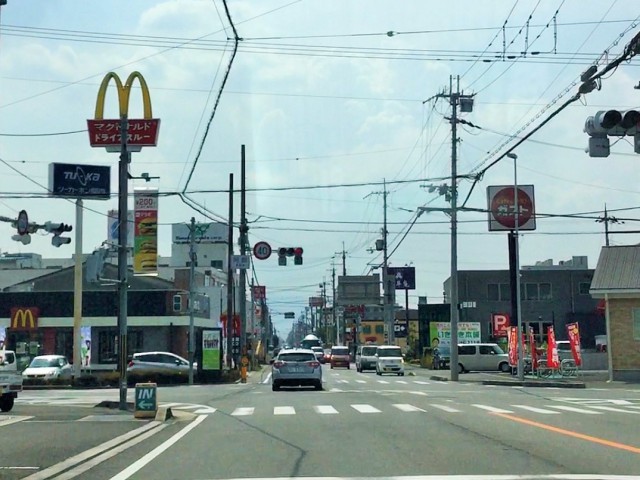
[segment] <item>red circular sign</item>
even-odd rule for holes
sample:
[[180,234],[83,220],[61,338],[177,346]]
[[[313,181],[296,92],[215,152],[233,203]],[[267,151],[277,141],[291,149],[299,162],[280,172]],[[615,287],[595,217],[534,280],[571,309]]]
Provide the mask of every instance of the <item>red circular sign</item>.
[[[494,219],[501,225],[510,229],[515,229],[514,200],[514,187],[505,187],[497,192],[493,197],[491,204],[491,211]],[[533,202],[530,196],[522,189],[518,188],[518,226],[519,228],[526,224],[531,218],[534,212]]]
[[272,253],[272,249],[269,243],[262,241],[255,243],[253,250],[254,255],[257,259],[262,260],[268,259]]

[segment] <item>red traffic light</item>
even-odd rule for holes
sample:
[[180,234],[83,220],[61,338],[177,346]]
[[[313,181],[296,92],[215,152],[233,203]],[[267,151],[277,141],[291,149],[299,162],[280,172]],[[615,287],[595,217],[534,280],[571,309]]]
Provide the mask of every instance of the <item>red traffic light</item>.
[[303,248],[301,247],[297,247],[295,248],[294,249],[294,256],[302,256],[303,252]]

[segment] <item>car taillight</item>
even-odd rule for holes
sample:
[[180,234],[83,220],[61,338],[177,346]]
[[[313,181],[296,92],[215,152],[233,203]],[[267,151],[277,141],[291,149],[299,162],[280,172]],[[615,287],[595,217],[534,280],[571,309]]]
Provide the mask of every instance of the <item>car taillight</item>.
[[274,367],[279,369],[280,368],[286,363],[282,361],[275,361],[273,365]]
[[128,367],[132,367],[134,364],[133,360],[132,362],[131,360],[128,364]]
[[309,361],[311,362],[307,362],[307,366],[308,365],[314,368],[318,368],[320,365],[320,363],[316,361]]

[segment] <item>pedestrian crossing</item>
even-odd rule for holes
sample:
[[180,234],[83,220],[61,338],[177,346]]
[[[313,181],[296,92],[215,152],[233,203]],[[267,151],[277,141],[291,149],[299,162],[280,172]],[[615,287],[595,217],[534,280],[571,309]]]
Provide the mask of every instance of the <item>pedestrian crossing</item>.
[[386,377],[386,379],[352,379],[336,378],[340,375],[334,375],[328,379],[328,383],[343,384],[354,384],[365,385],[363,384],[373,385],[377,384],[384,385],[396,384],[401,385],[431,385],[440,386],[447,385],[446,382],[441,382],[435,381],[433,382],[421,380],[408,380],[394,379],[391,377]]
[[[499,406],[483,404],[454,404],[430,403],[420,406],[409,403],[395,403],[382,405],[366,403],[339,405],[326,404],[307,406],[290,406],[238,407],[231,411],[226,413],[233,417],[262,416],[266,415],[281,416],[307,415],[311,414],[324,415],[372,414],[400,413],[415,414],[439,411],[444,414],[461,415],[477,413],[485,415],[498,414],[530,414],[544,416],[575,414],[581,415],[624,414],[636,415],[640,414],[640,410],[633,407],[617,407],[599,406],[581,407],[569,405],[557,404],[534,405],[518,404]],[[225,413],[222,409],[216,410]]]

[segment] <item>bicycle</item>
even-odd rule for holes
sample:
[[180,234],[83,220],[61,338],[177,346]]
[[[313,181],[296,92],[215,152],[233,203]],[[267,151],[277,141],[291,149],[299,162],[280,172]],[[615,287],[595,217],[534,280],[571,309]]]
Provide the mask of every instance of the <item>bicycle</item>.
[[578,369],[576,363],[573,359],[566,359],[561,361],[560,366],[560,372],[563,377],[566,376],[568,377],[577,376]]
[[548,367],[546,360],[539,360],[538,362],[537,371],[537,375],[540,379],[540,377],[546,378],[550,377],[553,373],[554,369],[550,367]]

